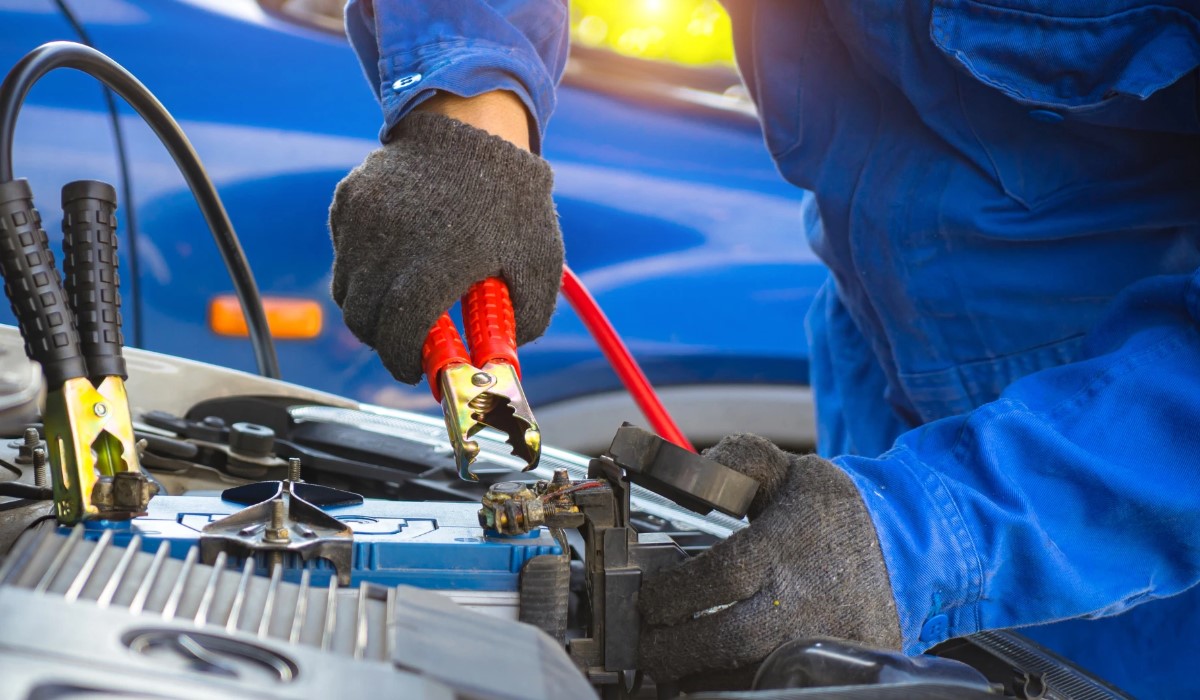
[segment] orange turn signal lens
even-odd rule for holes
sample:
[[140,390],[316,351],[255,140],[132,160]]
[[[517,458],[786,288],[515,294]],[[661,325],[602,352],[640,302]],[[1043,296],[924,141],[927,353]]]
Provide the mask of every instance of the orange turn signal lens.
[[[270,332],[275,339],[292,340],[312,339],[319,335],[323,324],[323,310],[318,302],[308,299],[264,296],[262,300]],[[210,301],[208,315],[210,329],[218,335],[229,337],[248,337],[248,328],[237,297],[230,294],[216,296]]]

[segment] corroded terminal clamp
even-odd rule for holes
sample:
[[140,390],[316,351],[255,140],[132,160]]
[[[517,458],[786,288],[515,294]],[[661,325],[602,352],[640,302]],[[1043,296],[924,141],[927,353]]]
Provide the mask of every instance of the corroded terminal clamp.
[[469,468],[479,453],[479,444],[470,439],[486,426],[504,432],[513,454],[524,461],[526,471],[535,467],[540,459],[541,434],[520,382],[520,367],[517,359],[515,321],[508,290],[502,279],[490,278],[472,286],[462,301],[463,316],[470,345],[470,355],[448,313],[442,315],[428,334],[422,352],[423,365],[434,397],[441,403],[459,474],[463,480],[477,480]]
[[0,270],[30,358],[41,364],[48,388],[44,418],[57,520],[67,525],[88,519],[127,519],[144,513],[157,488],[140,469],[124,381],[127,376],[122,350],[116,244],[116,192],[110,185],[95,181],[70,182],[62,190],[65,288],[54,262],[28,183],[24,179],[0,183]]
[[479,514],[480,525],[486,530],[509,536],[526,534],[543,525],[553,528],[576,528],[583,524],[584,515],[575,499],[575,494],[582,491],[599,488],[607,488],[605,482],[598,480],[570,481],[566,470],[556,470],[552,481],[541,481],[531,484],[516,482],[501,482],[491,486],[482,499]]

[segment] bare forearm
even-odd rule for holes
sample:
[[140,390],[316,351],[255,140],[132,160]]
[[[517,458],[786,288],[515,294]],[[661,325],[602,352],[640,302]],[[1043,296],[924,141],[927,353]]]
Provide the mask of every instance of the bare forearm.
[[468,98],[441,92],[419,105],[415,110],[442,114],[505,139],[528,151],[530,147],[531,120],[525,106],[515,93],[507,91],[495,91]]

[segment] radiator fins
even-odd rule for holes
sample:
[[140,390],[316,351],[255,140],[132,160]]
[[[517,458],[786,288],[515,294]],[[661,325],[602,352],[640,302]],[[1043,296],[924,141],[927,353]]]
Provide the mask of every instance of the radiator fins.
[[[310,571],[299,572],[299,582],[282,581],[278,567],[272,577],[255,575],[253,560],[229,569],[223,556],[211,566],[200,563],[194,546],[181,558],[172,557],[165,546],[146,553],[136,535],[125,546],[113,543],[113,530],[103,530],[94,542],[80,525],[64,536],[52,522],[45,522],[24,534],[0,565],[0,610],[7,610],[6,626],[0,627],[0,674],[13,683],[25,682],[30,697],[35,697],[48,670],[57,684],[68,682],[106,692],[122,692],[120,684],[136,685],[163,670],[149,658],[123,653],[91,666],[77,662],[82,652],[92,664],[96,646],[118,641],[132,648],[147,638],[187,639],[186,645],[212,640],[213,648],[254,645],[273,658],[290,657],[285,664],[291,670],[270,683],[248,675],[230,679],[197,673],[186,663],[171,697],[210,697],[212,688],[235,683],[238,696],[315,697],[345,692],[352,696],[396,697],[447,700],[451,697],[505,700],[546,700],[595,694],[560,644],[533,626],[473,612],[434,592],[406,586],[340,588],[333,576],[326,585],[310,586]],[[96,678],[107,671],[110,675],[98,686]],[[37,658],[36,664],[22,664],[21,658]],[[230,697],[227,687],[215,696]]]
[[127,547],[112,545],[112,530],[105,530],[97,542],[85,540],[83,526],[77,526],[65,539],[47,522],[20,539],[0,570],[0,584],[63,597],[67,601],[90,601],[101,607],[124,608],[135,614],[156,615],[167,621],[184,621],[252,634],[260,638],[285,641],[360,658],[391,661],[391,651],[386,623],[395,607],[396,589],[365,585],[352,589],[340,588],[333,576],[327,585],[311,586],[307,570],[295,586],[282,582],[279,568],[272,577],[255,576],[252,560],[239,570],[226,568],[223,553],[212,567],[198,563],[198,549],[192,546],[183,560],[170,557],[165,543],[153,554],[140,551],[141,541],[136,535]]

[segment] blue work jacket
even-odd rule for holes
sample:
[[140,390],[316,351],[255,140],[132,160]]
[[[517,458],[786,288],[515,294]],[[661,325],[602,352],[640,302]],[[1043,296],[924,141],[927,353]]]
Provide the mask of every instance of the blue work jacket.
[[[1196,696],[1200,682],[1193,660],[1200,648],[1200,564],[1200,126],[1197,65],[1200,61],[1200,0],[788,0],[729,1],[739,68],[759,110],[768,147],[785,179],[816,194],[806,213],[812,244],[833,273],[808,317],[820,450],[847,471],[860,489],[877,528],[894,591],[907,652],[917,653],[949,637],[989,628],[1017,627],[1142,698]],[[502,88],[518,94],[543,131],[554,107],[554,89],[567,55],[567,10],[562,0],[350,1],[348,32],[382,104],[386,130],[437,89],[468,96]]]

